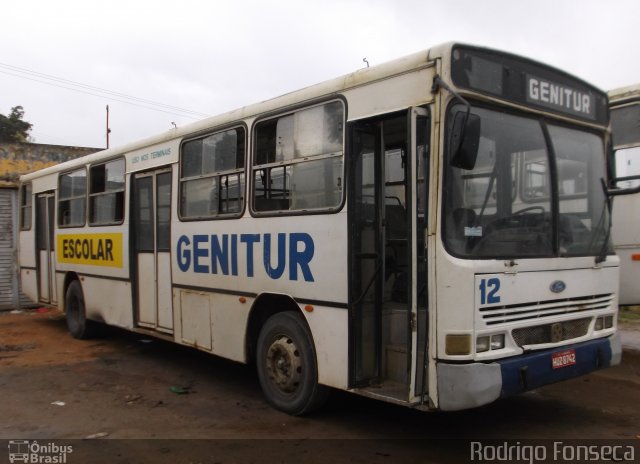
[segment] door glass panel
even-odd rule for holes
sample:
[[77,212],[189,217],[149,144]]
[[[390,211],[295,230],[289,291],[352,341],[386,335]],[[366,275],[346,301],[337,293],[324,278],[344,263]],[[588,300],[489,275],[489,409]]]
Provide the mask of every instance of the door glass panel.
[[54,217],[55,219],[54,211],[54,207],[55,203],[53,194],[47,198],[48,206],[48,222],[47,227],[48,225],[49,243],[49,251],[54,251],[55,247],[54,232]]
[[429,119],[425,116],[418,116],[416,120],[416,151],[417,173],[416,198],[417,235],[416,242],[417,266],[416,288],[417,294],[416,298],[417,304],[417,341],[416,360],[417,372],[415,386],[416,394],[420,395],[426,382],[427,372],[424,362],[427,348],[427,341],[426,337],[428,324],[427,311],[427,266],[426,243],[428,208],[429,151],[428,140]]
[[38,250],[47,250],[47,221],[48,217],[46,208],[47,204],[47,198],[43,196],[37,197],[36,212],[36,238],[37,246]]
[[171,201],[171,173],[163,173],[158,175],[156,179],[157,185],[157,205],[156,209],[157,213],[157,222],[156,226],[157,236],[157,251],[170,251],[170,223]]
[[[352,351],[352,385],[362,387],[375,384],[378,394],[404,400],[408,398],[411,355],[413,347],[409,329],[412,315],[411,308],[416,296],[412,294],[415,245],[412,241],[414,222],[424,234],[426,211],[426,174],[424,161],[418,168],[423,170],[418,176],[415,186],[410,183],[412,168],[411,155],[416,148],[423,155],[426,151],[427,120],[422,118],[423,129],[418,135],[417,147],[412,147],[409,141],[408,113],[404,112],[385,117],[355,123],[351,130],[353,145],[350,154],[349,202],[351,253],[350,297],[352,314],[351,335]],[[419,242],[424,256],[424,236]],[[420,278],[426,280],[423,271]]]
[[136,225],[136,249],[140,252],[154,252],[154,222],[153,199],[153,177],[145,177],[136,179],[134,192],[137,203],[135,210]]
[[410,176],[410,163],[408,135],[408,118],[406,112],[390,118],[386,118],[381,122],[383,149],[383,182],[379,182],[381,188],[383,223],[383,284],[381,318],[381,363],[382,367],[381,386],[386,393],[398,397],[406,398],[407,393],[411,339],[408,335],[408,329],[410,322],[410,297],[412,261],[410,241],[412,216],[407,209],[412,200],[408,183]]
[[378,376],[378,355],[379,300],[376,296],[381,288],[381,278],[382,256],[377,251],[379,247],[379,215],[376,198],[376,180],[380,175],[380,170],[376,168],[375,158],[376,133],[356,130],[356,138],[358,146],[355,152],[354,168],[352,172],[352,184],[353,188],[351,212],[352,235],[353,241],[352,251],[353,255],[352,289],[353,309],[355,313],[354,326],[355,369],[354,376],[356,383],[361,383]]

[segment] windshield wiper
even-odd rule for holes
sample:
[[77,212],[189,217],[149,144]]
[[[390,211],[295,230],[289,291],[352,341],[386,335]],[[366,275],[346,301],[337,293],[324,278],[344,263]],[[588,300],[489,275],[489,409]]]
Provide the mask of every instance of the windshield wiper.
[[598,235],[605,222],[604,218],[605,208],[608,213],[609,218],[610,218],[603,242],[599,252],[595,259],[595,263],[596,265],[606,260],[608,249],[610,234],[612,226],[611,223],[611,200],[605,180],[600,177],[601,185],[603,190],[605,201],[601,215],[594,238]]
[[476,217],[473,224],[474,227],[477,227],[481,224],[481,220],[484,215],[484,213],[492,192],[494,183],[497,176],[498,163],[496,159],[493,169],[491,173],[489,182],[480,213]]

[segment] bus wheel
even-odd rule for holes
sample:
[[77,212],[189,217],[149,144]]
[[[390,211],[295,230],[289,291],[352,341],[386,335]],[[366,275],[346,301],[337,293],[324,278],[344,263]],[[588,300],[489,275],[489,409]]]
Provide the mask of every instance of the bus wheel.
[[329,390],[317,383],[317,369],[315,353],[312,337],[302,316],[294,312],[280,312],[268,319],[262,328],[258,339],[257,350],[257,371],[262,389],[269,403],[277,409],[292,415],[302,415],[320,407],[326,398]]
[[85,339],[93,337],[96,332],[96,327],[95,323],[86,319],[84,299],[82,289],[79,281],[75,280],[68,287],[65,298],[65,307],[67,327],[73,337],[79,339]]

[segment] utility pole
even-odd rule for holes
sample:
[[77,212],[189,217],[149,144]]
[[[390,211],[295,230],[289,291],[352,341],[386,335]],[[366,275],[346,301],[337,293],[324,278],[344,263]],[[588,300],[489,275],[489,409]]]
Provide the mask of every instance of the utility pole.
[[109,107],[110,106],[106,105],[106,147],[108,150],[109,146],[109,139],[111,130],[109,127]]

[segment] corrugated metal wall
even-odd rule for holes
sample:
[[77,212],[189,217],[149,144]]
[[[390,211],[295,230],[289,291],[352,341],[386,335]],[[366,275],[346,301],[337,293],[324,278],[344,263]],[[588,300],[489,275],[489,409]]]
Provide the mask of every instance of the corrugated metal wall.
[[14,258],[15,254],[14,239],[14,208],[16,191],[12,189],[0,189],[0,309],[4,309],[12,307],[14,303],[14,292],[15,270]]
[[29,299],[19,290],[19,284],[15,259],[18,228],[17,220],[18,216],[17,190],[9,188],[2,188],[0,191],[0,310],[7,309],[15,309],[26,306],[33,306]]

